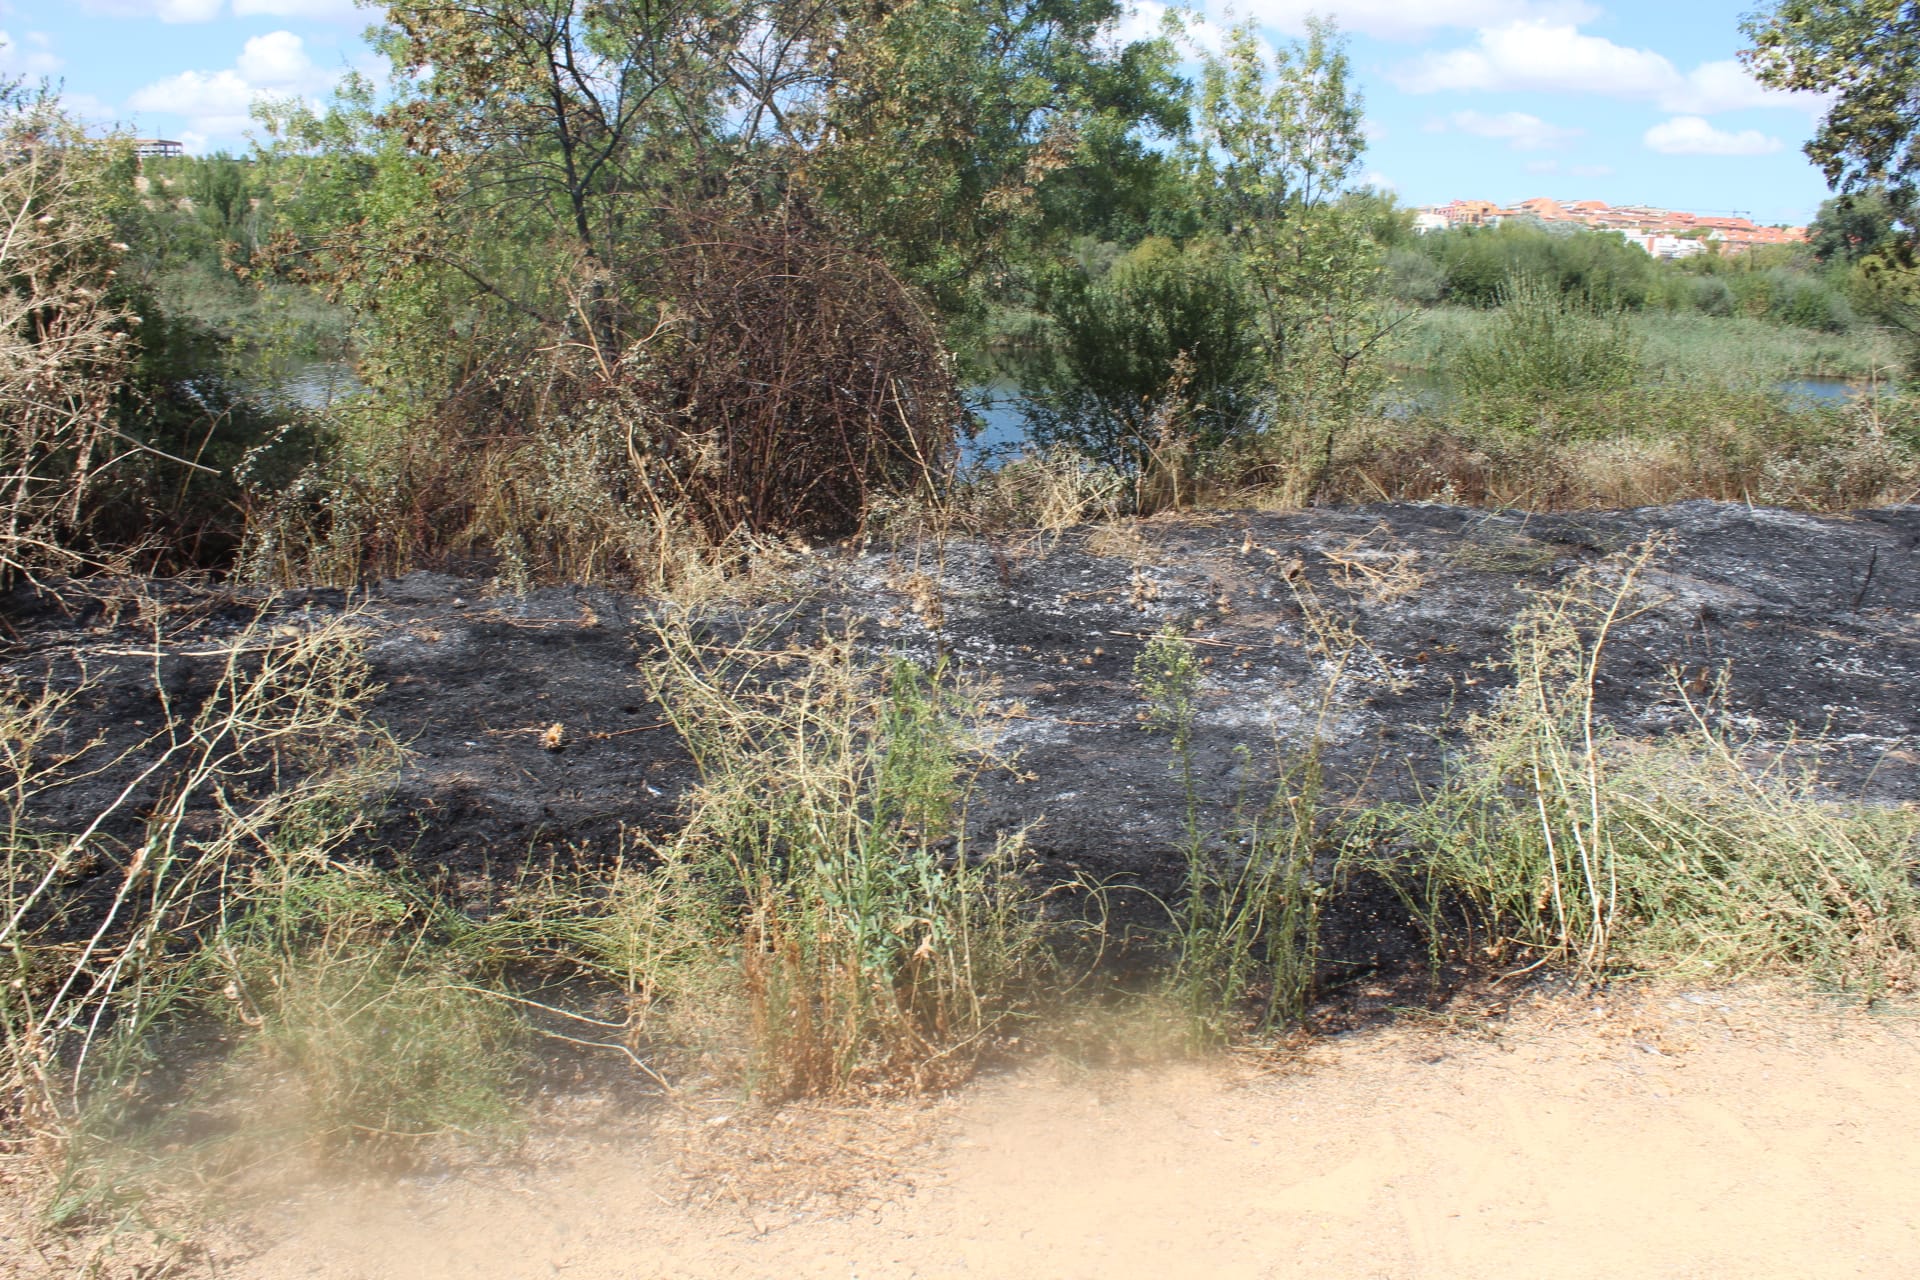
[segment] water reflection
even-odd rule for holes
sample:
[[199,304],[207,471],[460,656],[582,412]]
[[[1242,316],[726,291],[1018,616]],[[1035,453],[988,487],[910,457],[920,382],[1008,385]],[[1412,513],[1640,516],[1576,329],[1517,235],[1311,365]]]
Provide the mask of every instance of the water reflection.
[[963,467],[996,467],[1028,446],[1028,407],[1021,387],[1010,380],[1002,379],[967,388],[964,394],[967,408],[981,424],[978,434],[960,440],[960,462]]
[[339,401],[366,391],[365,386],[357,377],[351,362],[334,360],[290,361],[274,375],[262,378],[248,386],[248,393],[256,399],[294,409],[309,410],[326,409]]

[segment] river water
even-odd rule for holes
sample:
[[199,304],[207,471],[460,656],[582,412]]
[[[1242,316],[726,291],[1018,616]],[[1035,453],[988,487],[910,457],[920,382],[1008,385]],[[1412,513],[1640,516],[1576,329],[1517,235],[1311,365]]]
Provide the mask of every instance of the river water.
[[[966,391],[968,407],[982,425],[980,431],[960,443],[961,465],[993,467],[1024,450],[1028,444],[1028,408],[1020,385],[1004,379],[969,387]],[[257,389],[268,400],[299,409],[320,410],[365,390],[348,362],[313,361],[294,364],[280,377]],[[1792,401],[1812,406],[1835,405],[1869,392],[1870,384],[1835,378],[1798,378],[1780,383],[1777,388]],[[1389,417],[1407,417],[1437,408],[1444,402],[1445,390],[1436,380],[1417,376],[1403,378],[1381,409]]]

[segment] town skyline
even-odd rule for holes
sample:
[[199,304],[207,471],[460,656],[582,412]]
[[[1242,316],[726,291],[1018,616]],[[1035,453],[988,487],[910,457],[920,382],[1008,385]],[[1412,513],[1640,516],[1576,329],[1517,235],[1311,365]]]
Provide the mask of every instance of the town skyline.
[[1654,257],[1689,258],[1705,251],[1801,243],[1808,238],[1806,225],[1761,224],[1744,214],[1690,211],[1649,204],[1614,205],[1595,199],[1560,200],[1552,197],[1536,196],[1504,205],[1483,199],[1465,198],[1415,208],[1415,230],[1423,233],[1466,227],[1497,226],[1514,219],[1549,227],[1561,225],[1618,233]]

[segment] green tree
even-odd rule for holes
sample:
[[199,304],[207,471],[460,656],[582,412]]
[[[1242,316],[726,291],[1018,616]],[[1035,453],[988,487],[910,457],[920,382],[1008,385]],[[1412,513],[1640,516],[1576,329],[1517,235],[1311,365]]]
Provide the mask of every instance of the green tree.
[[1336,28],[1326,21],[1311,20],[1305,40],[1276,50],[1270,66],[1252,23],[1230,32],[1224,53],[1204,61],[1197,146],[1213,170],[1208,200],[1220,225],[1236,246],[1250,288],[1279,416],[1320,439],[1323,471],[1329,465],[1337,430],[1367,406],[1382,384],[1378,349],[1396,323],[1383,309],[1383,252],[1375,234],[1376,204],[1351,191],[1364,147],[1361,94],[1351,84],[1351,67]]
[[1848,266],[1878,253],[1896,234],[1897,218],[1892,204],[1883,188],[1872,187],[1836,196],[1822,203],[1815,219],[1808,227],[1810,246],[1814,257],[1821,262]]
[[[1833,94],[1833,101],[1805,152],[1823,169],[1830,187],[1847,194],[1883,186],[1893,210],[1904,222],[1913,210],[1920,171],[1920,7],[1911,0],[1777,0],[1771,8],[1747,17],[1741,28],[1755,44],[1742,57],[1760,82],[1774,88]],[[1911,222],[1903,239],[1912,238]]]
[[1250,428],[1257,419],[1260,354],[1248,297],[1233,263],[1215,245],[1197,241],[1182,250],[1163,238],[1145,240],[1097,279],[1077,264],[1058,266],[1043,283],[1042,300],[1058,340],[1021,372],[1031,403],[1032,434],[1043,444],[1062,443],[1137,476],[1154,456],[1210,449]]
[[1050,211],[1054,229],[1076,222],[1075,232],[1149,214],[1166,163],[1142,144],[1138,127],[1160,132],[1182,124],[1182,101],[1170,69],[1171,48],[1156,40],[1115,48],[1107,38],[1122,10],[1116,0],[918,0],[839,13],[815,43],[834,52],[830,72],[817,78],[810,110],[790,115],[780,137],[804,181],[905,274],[928,289],[949,315],[965,307],[978,274],[1000,270],[1007,255],[1044,232]]
[[[1129,133],[1142,117],[1178,123],[1164,49],[1153,42],[1115,50],[1103,40],[1119,12],[1116,0],[930,0],[900,5],[822,4],[815,0],[666,0],[640,5],[577,5],[568,0],[397,0],[379,39],[394,66],[395,100],[381,111],[361,84],[326,118],[290,106],[274,121],[283,150],[323,160],[326,172],[287,217],[317,273],[389,313],[430,290],[511,323],[586,343],[610,366],[629,343],[658,327],[660,299],[648,276],[688,212],[721,201],[762,213],[799,199],[930,293],[949,314],[964,308],[976,278],[1046,211],[1038,193],[1057,177],[1056,207],[1087,209],[1086,192],[1113,193],[1089,169],[1137,169],[1123,186],[1138,192],[1160,166]],[[415,334],[472,326],[439,305],[425,307]]]
[[1911,0],[1776,0],[1772,7],[1749,17],[1742,27],[1755,46],[1743,56],[1758,80],[1771,87],[1831,94],[1833,99],[1806,151],[1841,197],[1882,198],[1894,224],[1875,250],[1858,260],[1854,296],[1877,318],[1905,332],[1910,339],[1909,365],[1920,371],[1920,263],[1916,263],[1916,233],[1920,231],[1920,57],[1920,7]]

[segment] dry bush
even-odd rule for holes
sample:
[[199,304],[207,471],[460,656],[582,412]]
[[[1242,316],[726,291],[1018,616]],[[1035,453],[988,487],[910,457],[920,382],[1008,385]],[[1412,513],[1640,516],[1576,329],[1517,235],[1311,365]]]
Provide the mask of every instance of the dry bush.
[[0,1138],[27,1146],[47,1176],[31,1188],[54,1224],[106,1226],[138,1218],[158,1224],[197,1214],[199,1197],[249,1195],[344,1145],[403,1158],[431,1140],[502,1120],[525,1023],[468,923],[394,872],[377,871],[355,859],[400,752],[364,712],[372,690],[351,618],[302,632],[263,615],[221,640],[185,649],[155,629],[151,648],[159,710],[153,730],[96,729],[99,684],[66,664],[9,685],[0,701],[0,744],[6,774],[0,809]]
[[660,254],[657,290],[671,309],[670,353],[654,366],[666,398],[648,446],[664,456],[656,486],[676,497],[714,537],[745,531],[837,536],[855,531],[874,497],[935,487],[949,469],[960,405],[939,332],[917,298],[874,256],[857,250],[803,204],[791,199],[766,215],[707,208],[682,215],[672,244]]
[[969,476],[959,485],[949,512],[955,523],[976,531],[1015,528],[1056,532],[1090,521],[1114,520],[1127,504],[1130,481],[1122,473],[1067,448],[1058,446],[1046,451],[1016,458],[990,471]]
[[[362,821],[358,806],[393,753],[391,742],[362,718],[367,676],[351,633],[341,624],[287,637],[262,620],[242,630],[218,650],[198,655],[219,665],[211,689],[195,708],[176,704],[162,680],[160,727],[121,749],[77,727],[80,706],[93,689],[50,676],[40,685],[11,682],[0,727],[8,781],[0,797],[0,943],[8,978],[0,994],[0,1065],[10,1113],[33,1115],[58,1130],[86,1112],[97,1075],[90,1060],[107,1039],[133,1044],[168,1004],[165,995],[202,940],[221,929],[253,870],[263,864],[321,866]],[[76,819],[56,819],[80,782],[98,798]]]
[[[748,642],[732,653],[703,646],[684,618],[663,626],[661,654],[642,671],[692,751],[702,778],[654,881],[676,891],[720,930],[707,945],[708,963],[723,959],[748,1023],[753,1087],[771,1097],[829,1093],[857,1086],[941,1084],[962,1077],[997,1038],[1043,973],[1046,941],[1037,894],[1021,882],[1021,836],[1003,837],[984,855],[968,848],[965,811],[973,777],[986,765],[947,680],[901,660],[880,671],[861,663],[849,638],[769,654]],[[639,920],[663,922],[648,893]],[[661,955],[684,955],[684,944],[671,944]]]
[[475,358],[452,392],[422,415],[376,396],[344,411],[335,457],[280,494],[260,495],[244,559],[251,574],[279,581],[349,582],[451,559],[485,559],[519,582],[613,580],[656,589],[738,565],[751,547],[782,537],[840,537],[858,530],[877,506],[936,493],[950,466],[960,402],[938,331],[911,290],[820,220],[791,203],[766,214],[711,207],[663,216],[664,244],[633,267],[635,292],[659,299],[659,316],[614,356],[562,333],[526,336]]
[[42,569],[70,570],[82,562],[82,524],[90,492],[121,450],[109,424],[114,398],[129,373],[134,355],[129,316],[107,298],[123,246],[114,243],[106,189],[109,152],[43,104],[9,116],[0,126],[0,324],[0,568],[0,585]]
[[1920,490],[1920,458],[1899,410],[1871,400],[1844,408],[1789,409],[1772,395],[1654,390],[1594,400],[1584,428],[1535,431],[1425,417],[1359,423],[1339,441],[1331,467],[1316,477],[1316,463],[1276,440],[1220,465],[1220,482],[1200,497],[1208,505],[1324,502],[1431,501],[1537,510],[1622,508],[1699,498],[1756,502],[1821,511],[1846,510],[1912,500]]

